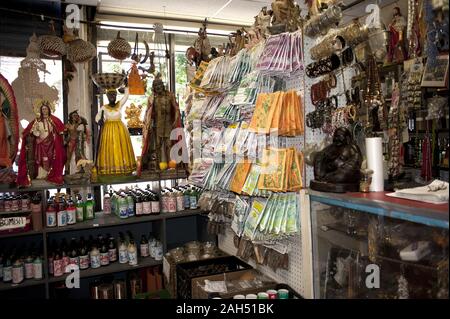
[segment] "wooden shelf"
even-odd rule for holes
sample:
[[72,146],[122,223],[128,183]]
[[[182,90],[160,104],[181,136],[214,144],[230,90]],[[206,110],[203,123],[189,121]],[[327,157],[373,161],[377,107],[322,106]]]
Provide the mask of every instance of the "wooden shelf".
[[25,213],[31,213],[31,210],[19,210],[17,211],[0,211],[0,215],[14,214]]
[[62,227],[45,228],[45,233],[49,234],[52,233],[83,230],[86,229],[94,229],[98,228],[119,226],[123,225],[156,221],[167,219],[191,216],[198,215],[205,212],[200,209],[193,210],[187,210],[174,213],[163,213],[157,214],[144,215],[137,217],[131,217],[122,219],[113,214],[109,215],[105,215],[102,213],[96,213],[97,217],[95,219],[82,222]]
[[19,284],[5,283],[1,281],[0,284],[0,291],[2,291],[14,289],[27,287],[39,285],[43,285],[47,282],[46,281],[45,279],[38,280],[32,279],[26,279],[21,283]]
[[[162,265],[162,261],[158,261],[150,257],[145,257],[147,258],[142,258],[138,259],[138,264],[134,266],[129,265],[128,263],[124,264],[120,264],[118,261],[111,264],[107,266],[103,266],[99,268],[94,269],[90,268],[85,270],[80,270],[80,278],[85,278],[103,275],[139,269],[153,266]],[[48,280],[49,283],[54,283],[64,281],[69,274],[64,274],[63,276],[57,277],[50,277]]]
[[43,233],[42,229],[41,231],[37,231],[31,230],[30,231],[17,233],[10,233],[0,234],[0,239],[14,237],[30,236],[35,235],[41,234]]

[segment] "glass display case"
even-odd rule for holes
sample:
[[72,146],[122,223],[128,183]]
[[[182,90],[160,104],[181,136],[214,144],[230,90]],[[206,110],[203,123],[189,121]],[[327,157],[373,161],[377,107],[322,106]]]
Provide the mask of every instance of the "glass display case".
[[438,205],[388,197],[383,193],[358,193],[336,194],[310,191],[313,258],[314,297],[331,299],[348,298],[390,298],[394,299],[423,298],[448,298],[449,264],[449,219],[448,204]]

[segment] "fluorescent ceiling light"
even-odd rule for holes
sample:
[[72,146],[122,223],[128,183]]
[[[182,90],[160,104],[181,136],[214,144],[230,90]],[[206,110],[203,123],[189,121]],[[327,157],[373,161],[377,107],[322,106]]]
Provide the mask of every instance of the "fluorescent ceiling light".
[[228,0],[230,1],[226,1],[228,2],[226,3],[214,13],[215,14],[211,16],[211,18],[215,18],[218,14],[230,4],[233,0]]

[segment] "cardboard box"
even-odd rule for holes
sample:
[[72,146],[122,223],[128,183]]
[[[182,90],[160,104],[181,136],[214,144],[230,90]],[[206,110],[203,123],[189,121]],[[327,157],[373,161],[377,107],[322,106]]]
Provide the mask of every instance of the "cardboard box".
[[[246,295],[249,294],[256,294],[259,292],[265,292],[270,289],[276,289],[278,283],[254,269],[250,269],[248,270],[242,270],[209,276],[199,277],[192,279],[192,299],[206,299],[210,298],[210,293],[223,299],[229,299],[238,294]],[[225,281],[227,288],[227,292],[214,293],[205,291],[205,280],[214,281]]]

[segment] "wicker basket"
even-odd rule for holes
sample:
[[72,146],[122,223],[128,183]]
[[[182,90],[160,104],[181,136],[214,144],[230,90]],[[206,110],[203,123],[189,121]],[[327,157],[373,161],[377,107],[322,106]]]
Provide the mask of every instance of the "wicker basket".
[[119,31],[116,38],[109,43],[107,49],[109,55],[114,58],[119,60],[123,60],[127,58],[131,55],[131,45],[124,39],[120,37],[120,31]]
[[39,37],[39,46],[42,53],[44,55],[50,58],[57,58],[66,54],[66,45],[63,40],[59,37],[55,35],[44,35]]
[[123,83],[125,80],[126,76],[125,74],[117,73],[96,73],[98,74],[93,74],[91,77],[94,83],[100,88],[105,90],[110,89],[116,89],[120,87]]
[[68,43],[67,48],[67,59],[73,63],[84,63],[89,61],[93,59],[96,55],[96,48],[92,43],[85,41],[81,39],[77,39]]

